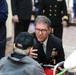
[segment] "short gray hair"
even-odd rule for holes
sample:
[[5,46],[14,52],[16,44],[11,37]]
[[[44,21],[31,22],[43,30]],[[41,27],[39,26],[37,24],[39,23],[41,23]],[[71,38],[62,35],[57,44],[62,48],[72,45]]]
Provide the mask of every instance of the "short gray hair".
[[51,27],[51,23],[50,19],[45,16],[40,16],[42,15],[38,16],[37,17],[35,21],[35,25],[38,23],[44,23],[48,25],[48,27]]

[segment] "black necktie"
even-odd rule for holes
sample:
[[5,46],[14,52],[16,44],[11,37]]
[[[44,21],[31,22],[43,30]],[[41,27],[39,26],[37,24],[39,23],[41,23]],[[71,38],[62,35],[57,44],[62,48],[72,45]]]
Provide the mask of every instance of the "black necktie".
[[40,44],[41,48],[40,46],[41,50],[43,50],[44,52],[43,43]]
[[43,43],[40,43],[40,48],[41,52],[45,54],[43,46]]

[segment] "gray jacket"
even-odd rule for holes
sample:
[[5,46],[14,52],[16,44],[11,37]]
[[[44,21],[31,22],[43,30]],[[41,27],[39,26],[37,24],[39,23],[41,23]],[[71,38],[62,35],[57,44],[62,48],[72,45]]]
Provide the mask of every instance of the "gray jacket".
[[24,57],[20,59],[13,57],[12,58],[10,54],[8,57],[5,57],[0,60],[0,75],[45,75],[43,69],[38,62],[37,62],[31,58],[27,56]]

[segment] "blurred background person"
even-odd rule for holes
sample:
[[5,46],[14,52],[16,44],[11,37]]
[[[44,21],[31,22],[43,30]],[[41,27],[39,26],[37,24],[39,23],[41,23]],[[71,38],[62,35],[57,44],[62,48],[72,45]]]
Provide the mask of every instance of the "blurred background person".
[[39,5],[41,0],[34,0],[34,3],[35,9],[34,13],[35,19],[38,15],[39,9]]
[[6,0],[0,0],[0,59],[5,56],[6,44],[6,22],[8,15],[8,6]]
[[53,34],[61,39],[62,39],[63,29],[63,25],[66,26],[67,24],[68,18],[67,13],[67,9],[65,0],[41,0],[39,7],[39,15],[44,15],[48,17],[51,21],[52,26],[51,24],[51,26],[53,30]]
[[23,1],[19,0],[11,0],[11,5],[13,18],[13,22],[15,23],[15,34],[14,32],[15,36],[15,37],[21,32],[25,32],[26,31],[27,33],[29,25],[31,21],[32,7],[32,0],[21,0]]
[[33,21],[32,21],[33,23],[38,15],[39,9],[39,5],[41,0],[32,0],[33,9],[32,12]]
[[76,20],[76,0],[73,0],[73,7],[74,17],[75,22]]

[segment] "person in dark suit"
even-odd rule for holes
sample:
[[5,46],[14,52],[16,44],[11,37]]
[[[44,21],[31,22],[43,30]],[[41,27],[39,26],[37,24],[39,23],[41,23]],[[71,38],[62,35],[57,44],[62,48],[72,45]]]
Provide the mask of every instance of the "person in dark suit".
[[63,25],[66,26],[68,21],[67,9],[65,0],[41,0],[39,8],[39,15],[44,15],[50,19],[51,21],[51,26],[53,30],[53,34],[61,39],[62,39],[63,29]]
[[15,22],[15,38],[20,32],[24,32],[29,30],[28,29],[31,19],[32,7],[32,0],[21,0],[23,1],[19,0],[11,0],[11,5],[13,17],[13,21]]
[[34,40],[34,45],[33,49],[29,51],[29,56],[33,58],[37,61],[42,64],[49,64],[54,65],[60,62],[65,60],[65,56],[63,48],[61,39],[57,37],[52,34],[51,33],[51,26],[50,28],[51,24],[51,21],[49,20],[50,19],[45,16],[38,16],[35,21],[35,33],[31,34],[33,36]]
[[0,0],[0,59],[5,56],[6,44],[6,22],[8,15],[8,6],[6,0]]

